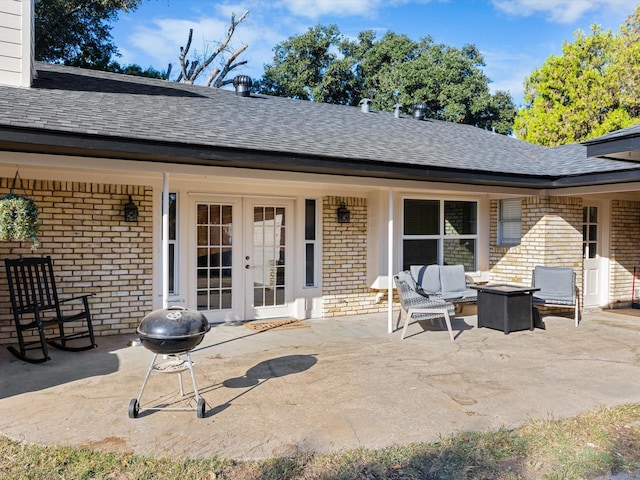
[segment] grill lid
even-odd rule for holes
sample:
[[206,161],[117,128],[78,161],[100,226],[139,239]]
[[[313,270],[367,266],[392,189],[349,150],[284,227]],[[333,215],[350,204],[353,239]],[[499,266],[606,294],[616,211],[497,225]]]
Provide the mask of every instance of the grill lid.
[[209,323],[205,316],[200,312],[180,306],[172,306],[168,308],[156,310],[151,312],[144,317],[137,329],[137,333],[143,338],[164,340],[162,339],[169,339],[188,338],[196,336],[204,336],[211,328]]

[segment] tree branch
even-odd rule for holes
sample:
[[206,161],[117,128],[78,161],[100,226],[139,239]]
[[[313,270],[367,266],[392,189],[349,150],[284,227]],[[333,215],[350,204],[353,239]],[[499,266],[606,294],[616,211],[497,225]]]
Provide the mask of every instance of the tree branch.
[[192,41],[193,29],[190,29],[189,32],[188,39],[186,47],[180,47],[180,54],[179,58],[181,69],[181,77],[184,79],[185,83],[193,83],[188,76],[186,70],[188,66],[188,61],[185,62],[186,56],[189,50]]
[[[193,76],[189,78],[189,83],[193,83],[197,77],[201,74],[204,69],[206,69],[217,56],[226,49],[235,31],[235,28],[246,19],[249,12],[248,9],[237,21],[235,18],[235,13],[232,13],[231,18],[231,25],[230,25],[225,38],[214,52],[193,72]],[[246,47],[242,50],[246,49]]]
[[247,61],[243,61],[235,63],[232,62],[248,47],[246,44],[239,49],[228,59],[223,68],[214,85],[217,89],[221,86],[232,82],[232,79],[228,82],[224,83],[224,80],[230,72],[234,69],[247,63]]

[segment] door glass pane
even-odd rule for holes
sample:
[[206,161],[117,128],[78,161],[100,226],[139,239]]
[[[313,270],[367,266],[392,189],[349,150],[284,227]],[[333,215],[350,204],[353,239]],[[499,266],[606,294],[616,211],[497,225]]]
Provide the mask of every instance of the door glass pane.
[[597,225],[590,225],[589,227],[589,231],[588,240],[593,241],[597,241]]
[[315,250],[315,244],[307,244],[305,247],[305,286],[311,286],[315,284],[315,255],[314,257]]
[[596,207],[589,207],[589,222],[592,223],[597,223],[598,221],[598,208]]
[[421,265],[438,264],[438,240],[432,239],[427,240],[403,240],[403,270],[408,270],[411,265]]
[[231,223],[232,219],[232,206],[219,204],[197,204],[197,260],[196,264],[197,290],[197,310],[218,310],[231,308],[231,291],[232,275],[231,265],[232,251],[231,247],[232,239]]
[[305,199],[305,240],[316,240],[316,201],[312,199]]
[[198,205],[197,208],[197,223],[200,224],[208,224],[208,211],[209,213],[208,205]]
[[[254,307],[284,305],[285,257],[286,224],[285,211],[284,207],[254,206],[253,241],[253,265]],[[282,295],[275,293],[278,286],[283,288]]]
[[404,199],[404,235],[439,235],[440,202],[436,200],[424,200]]

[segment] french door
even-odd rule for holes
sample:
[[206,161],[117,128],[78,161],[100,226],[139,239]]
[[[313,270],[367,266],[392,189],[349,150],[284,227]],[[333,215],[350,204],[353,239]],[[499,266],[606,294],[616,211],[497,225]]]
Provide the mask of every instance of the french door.
[[293,202],[287,199],[259,198],[241,198],[221,199],[212,197],[195,200],[195,221],[196,280],[195,290],[197,308],[204,313],[210,321],[219,322],[281,317],[291,315],[291,272],[293,236],[292,220]]
[[602,300],[600,276],[602,267],[601,264],[601,217],[600,207],[596,205],[585,205],[583,208],[583,242],[583,302],[585,307],[594,306],[599,306]]

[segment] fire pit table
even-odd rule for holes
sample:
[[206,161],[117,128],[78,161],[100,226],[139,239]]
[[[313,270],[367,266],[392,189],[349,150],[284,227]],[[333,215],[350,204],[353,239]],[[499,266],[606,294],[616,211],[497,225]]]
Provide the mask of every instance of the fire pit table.
[[538,288],[501,284],[497,285],[476,285],[469,287],[478,291],[477,306],[477,328],[486,327],[501,330],[506,334],[513,331],[529,329],[534,330],[532,299],[532,293],[541,289]]
[[[152,372],[167,373],[177,373],[179,379],[180,395],[184,397],[184,390],[181,373],[189,369],[191,376],[195,398],[197,403],[196,410],[198,418],[204,418],[206,407],[205,401],[199,394],[190,353],[191,350],[201,343],[206,333],[210,330],[210,326],[206,318],[202,313],[179,306],[173,306],[169,308],[154,311],[146,315],[136,330],[143,346],[154,353],[152,360],[137,398],[130,401],[128,414],[130,418],[136,418],[139,414],[142,394]],[[188,410],[184,408],[155,407],[146,410]],[[158,355],[163,355],[164,362],[157,363]],[[186,354],[186,360],[181,357]]]

